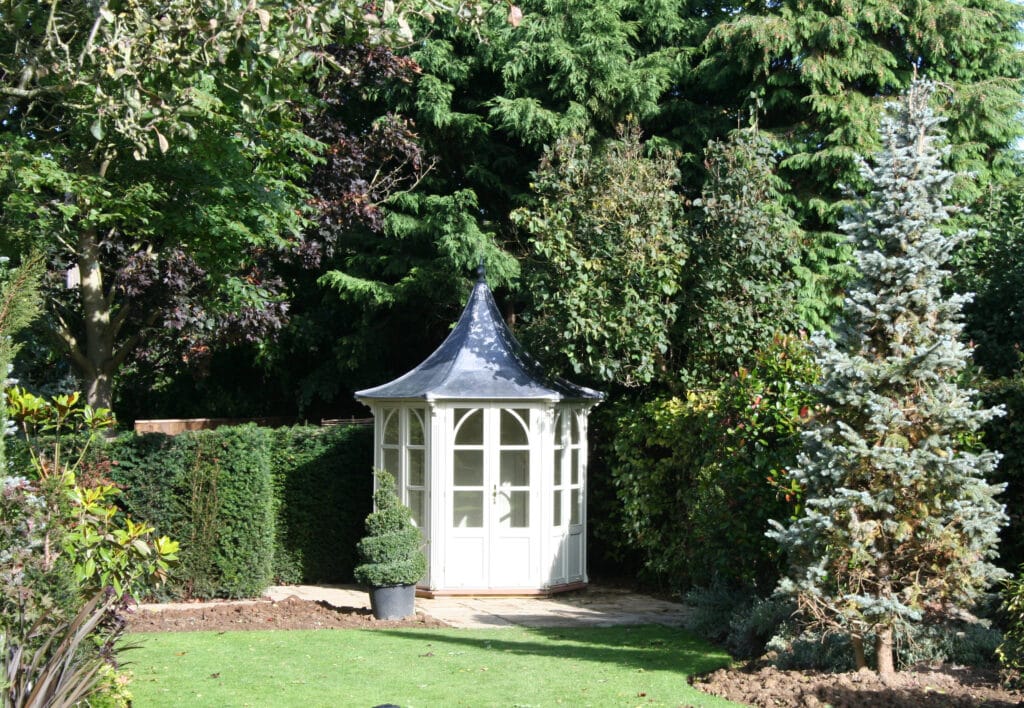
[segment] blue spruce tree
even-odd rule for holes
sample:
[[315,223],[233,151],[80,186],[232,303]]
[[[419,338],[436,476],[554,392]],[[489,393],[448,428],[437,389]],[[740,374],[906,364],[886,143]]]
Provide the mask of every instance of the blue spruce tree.
[[796,598],[801,618],[813,627],[850,636],[858,668],[866,666],[864,641],[873,635],[879,674],[894,673],[894,643],[911,624],[940,617],[971,604],[1002,573],[990,561],[996,556],[997,532],[1006,517],[995,497],[1002,488],[985,482],[999,455],[970,449],[978,427],[1002,411],[977,407],[974,392],[959,384],[971,353],[961,339],[961,309],[970,296],[942,293],[951,250],[970,234],[947,232],[952,209],[946,203],[955,175],[943,167],[948,148],[939,119],[928,106],[934,88],[928,82],[915,82],[898,104],[891,105],[881,127],[882,150],[860,169],[872,191],[860,200],[843,227],[855,245],[860,281],[849,291],[834,342],[819,332],[811,343],[824,375],[818,391],[824,407],[817,423],[806,431],[803,450],[791,475],[805,490],[804,513],[786,526],[775,521],[769,534],[789,553],[792,568],[778,589]]

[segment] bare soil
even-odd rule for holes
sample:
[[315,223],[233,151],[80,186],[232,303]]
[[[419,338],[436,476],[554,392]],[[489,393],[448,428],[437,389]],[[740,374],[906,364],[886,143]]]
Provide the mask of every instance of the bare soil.
[[442,628],[448,625],[420,613],[402,620],[377,620],[367,608],[335,607],[328,603],[308,601],[292,596],[281,601],[259,600],[244,603],[232,602],[196,602],[194,606],[182,608],[137,609],[128,615],[128,631],[135,632],[213,631],[218,632],[239,630],[348,629],[411,628]]
[[1024,694],[1001,687],[997,671],[965,667],[947,666],[900,672],[887,682],[871,671],[838,674],[804,671],[782,671],[761,662],[753,662],[744,667],[721,670],[693,679],[693,685],[704,692],[754,706],[788,708],[830,706],[834,708],[860,708],[864,706],[883,706],[887,708],[949,708],[1018,706],[1024,702]]
[[[704,692],[757,707],[794,708],[829,706],[833,708],[860,708],[864,706],[884,706],[888,708],[949,708],[973,707],[1000,708],[1024,704],[1024,693],[1002,687],[994,670],[947,666],[901,672],[887,683],[871,672],[833,674],[805,671],[781,671],[762,662],[752,662],[746,666],[724,669],[692,679],[693,685]],[[130,632],[223,631],[241,630],[441,628],[448,625],[420,613],[400,621],[377,621],[366,608],[335,607],[327,603],[301,600],[293,596],[281,601],[260,600],[245,603],[223,602],[204,602],[185,607],[135,610],[128,618]]]

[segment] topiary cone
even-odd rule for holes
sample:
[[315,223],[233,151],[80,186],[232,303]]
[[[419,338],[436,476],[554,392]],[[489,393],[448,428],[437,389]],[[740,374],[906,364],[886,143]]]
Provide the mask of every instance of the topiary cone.
[[365,526],[367,535],[358,543],[357,547],[362,563],[353,570],[356,582],[373,587],[384,587],[400,585],[413,585],[422,578],[426,570],[426,560],[420,550],[422,539],[419,529],[412,523],[410,510],[397,497],[394,477],[386,471],[376,469],[377,489],[374,494],[375,510],[367,516]]

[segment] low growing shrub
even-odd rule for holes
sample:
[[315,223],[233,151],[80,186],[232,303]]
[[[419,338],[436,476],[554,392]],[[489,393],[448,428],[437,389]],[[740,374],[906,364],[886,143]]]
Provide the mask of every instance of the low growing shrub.
[[[995,661],[1001,634],[986,621],[973,619],[958,619],[945,622],[912,625],[896,647],[896,664],[901,671],[922,664],[949,663],[976,666],[992,666]],[[768,644],[768,649],[774,653],[776,666],[783,669],[808,669],[835,672],[855,670],[853,650],[848,635],[829,634],[807,631],[797,634],[792,625],[784,624],[779,632]],[[864,637],[865,654],[869,665],[874,661],[874,635],[869,634]]]
[[1005,633],[1003,641],[996,649],[996,655],[1002,667],[1004,678],[1008,683],[1019,685],[1024,682],[1024,566],[1020,567],[1017,575],[1005,583],[1002,595],[1003,601],[1002,610],[1005,617]]
[[790,601],[774,597],[762,598],[719,584],[691,589],[685,596],[685,602],[693,609],[685,624],[687,630],[725,647],[733,657],[740,659],[751,659],[763,655],[767,645],[791,616],[794,608]]

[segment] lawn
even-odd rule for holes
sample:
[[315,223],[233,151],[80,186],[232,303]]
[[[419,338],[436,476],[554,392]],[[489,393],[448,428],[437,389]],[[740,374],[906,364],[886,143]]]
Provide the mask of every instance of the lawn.
[[131,686],[137,708],[157,706],[270,706],[279,707],[349,706],[365,708],[390,703],[404,708],[470,706],[727,706],[735,704],[703,694],[689,686],[686,677],[728,664],[729,656],[679,630],[658,626],[597,628],[468,630],[341,630],[166,633],[131,635],[141,647],[121,654],[136,677]]

